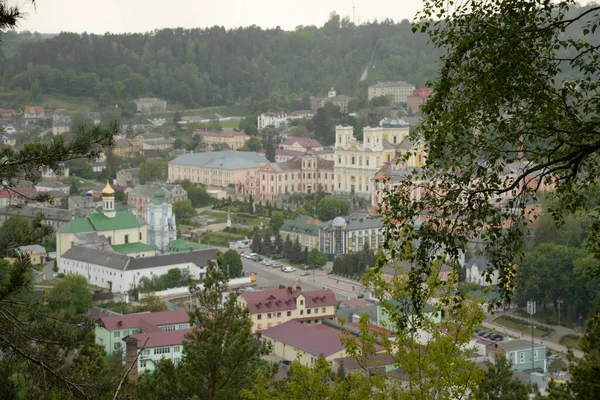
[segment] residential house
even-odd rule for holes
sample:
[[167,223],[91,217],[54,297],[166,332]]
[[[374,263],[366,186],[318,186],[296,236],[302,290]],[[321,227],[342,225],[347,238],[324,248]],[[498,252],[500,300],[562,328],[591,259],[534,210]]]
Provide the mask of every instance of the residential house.
[[497,286],[499,281],[499,272],[496,268],[489,277],[489,281],[485,274],[488,269],[492,269],[489,262],[486,258],[480,257],[474,257],[466,264],[465,269],[465,281],[468,282],[475,283],[481,286]]
[[17,188],[14,190],[4,190],[0,191],[0,207],[6,207],[11,206],[20,205],[24,204],[27,200],[36,196],[37,192],[35,188]]
[[101,161],[97,161],[92,163],[92,171],[95,173],[99,173],[105,170],[106,168],[106,163]]
[[415,89],[407,98],[407,107],[410,111],[415,112],[420,112],[422,105],[427,101],[428,97],[432,94],[433,90],[430,88],[421,88],[419,89]]
[[315,151],[324,150],[324,146],[316,140],[311,138],[299,137],[292,137],[284,141],[279,144],[279,149],[284,150],[288,150],[297,151],[302,153],[306,153],[308,151]]
[[323,319],[331,319],[335,317],[336,299],[335,294],[329,289],[302,291],[300,286],[294,285],[286,288],[241,293],[238,297],[238,303],[243,307],[248,307],[252,324],[252,332],[268,329],[291,320],[295,320],[308,325],[321,323]]
[[[11,124],[8,124],[1,128],[0,129],[3,129],[5,134],[8,134],[5,136],[11,136],[17,133],[17,129]],[[16,145],[16,138],[14,138],[14,144],[15,145],[11,144],[12,146]],[[10,143],[6,143],[4,144],[8,144]]]
[[395,104],[402,103],[406,103],[408,96],[412,94],[416,87],[413,85],[404,81],[399,81],[395,82],[379,82],[368,87],[368,99],[370,100],[375,97],[386,96],[391,96]]
[[339,107],[342,113],[347,113],[348,111],[349,104],[352,98],[348,96],[342,95],[338,95],[335,89],[332,87],[328,93],[328,97],[321,99],[320,103],[320,107],[323,107],[327,103],[331,103]]
[[133,187],[139,184],[139,168],[131,168],[127,169],[124,169],[117,172],[116,177],[117,182],[117,186],[126,187]]
[[68,195],[70,192],[70,185],[57,181],[42,181],[35,184],[34,186],[37,191],[41,193],[55,191],[59,191],[64,193]]
[[141,146],[137,145],[126,139],[115,139],[112,149],[112,154],[121,157],[125,157],[129,155],[134,152],[139,151],[140,147]]
[[101,122],[101,114],[98,112],[88,112],[87,115],[88,118],[92,120],[94,125],[99,125]]
[[185,154],[172,160],[168,164],[168,178],[169,182],[181,180],[189,180],[193,183],[202,183],[210,187],[224,187],[233,186],[243,188],[247,180],[258,176],[258,171],[264,167],[268,162],[266,158],[256,153],[251,152],[223,151],[222,152],[200,153],[193,153]]
[[319,249],[319,226],[324,222],[305,215],[300,215],[294,219],[286,220],[279,230],[282,240],[289,236],[293,243],[297,238],[303,247],[307,247],[310,249],[315,248]]
[[302,364],[306,366],[312,366],[319,357],[324,357],[327,361],[332,362],[337,359],[345,357],[346,353],[345,346],[341,340],[342,335],[342,331],[326,325],[318,325],[312,326],[304,324],[295,320],[290,320],[258,332],[257,336],[262,340],[271,344],[272,348],[272,355],[284,360],[297,360]]
[[148,184],[144,185],[138,184],[128,193],[128,199],[127,201],[129,205],[135,208],[138,215],[146,215],[148,205],[154,197],[155,192],[158,187],[162,187],[165,191],[166,195],[166,199],[168,203],[172,203],[176,201],[180,201],[187,200],[187,192],[180,184]]
[[232,150],[236,150],[244,146],[249,139],[249,135],[243,132],[231,131],[221,131],[217,132],[211,131],[200,131],[198,130],[193,132],[193,135],[197,135],[201,137],[201,142],[204,143],[213,145],[216,144],[226,144]]
[[190,328],[188,313],[184,310],[170,311],[145,313],[100,317],[95,330],[95,342],[103,348],[109,356],[124,349],[122,339],[128,336],[143,333],[154,333],[178,331],[186,330]]
[[[0,134],[0,143],[3,145],[7,147],[15,147],[17,142],[16,133],[15,135],[16,130],[10,125],[8,126],[7,126],[5,130],[6,134]],[[14,133],[9,133],[7,129],[12,129],[10,130]]]
[[57,264],[60,264],[60,257],[70,249],[75,244],[79,242],[77,234],[86,233],[96,233],[99,235],[105,236],[111,245],[117,245],[133,243],[142,243],[146,244],[148,240],[147,233],[147,223],[142,219],[138,219],[135,214],[129,211],[115,211],[115,193],[111,186],[107,183],[102,192],[103,207],[102,212],[93,212],[82,218],[74,219],[60,227],[57,231],[56,237],[57,243]]
[[45,111],[43,107],[39,106],[25,106],[24,111],[23,117],[28,121],[32,121],[34,122],[40,119],[46,118],[45,117]]
[[334,162],[326,160],[309,152],[302,155],[297,156],[287,161],[278,163],[269,163],[259,170],[257,175],[257,179],[253,183],[249,178],[247,194],[251,194],[257,198],[268,201],[276,200],[281,194],[300,193],[305,193],[309,194],[320,190],[326,192],[332,192],[334,189]]
[[[146,373],[153,373],[159,360],[170,359],[176,365],[180,362],[183,356],[183,344],[186,339],[186,335],[190,334],[194,329],[188,328],[189,329],[165,330],[151,332],[131,334],[122,339],[124,343],[125,352],[124,357],[126,364],[128,354],[130,360],[136,360],[137,354],[137,365],[134,365],[129,375],[131,377]],[[176,324],[178,326],[184,324]]]
[[69,176],[69,167],[64,162],[60,162],[58,170],[54,170],[50,168],[45,167],[41,167],[40,170],[41,178],[47,180],[59,180],[65,178]]
[[76,209],[74,210],[69,210],[54,208],[34,207],[30,205],[25,205],[18,208],[12,207],[0,207],[0,222],[2,223],[12,216],[19,215],[34,220],[41,216],[41,223],[54,228],[59,228],[70,222],[75,218],[83,217],[89,210]]
[[11,118],[15,116],[16,115],[16,111],[14,109],[4,108],[0,108],[0,116],[2,116],[4,118]]
[[46,249],[43,246],[35,244],[37,245],[32,245],[22,246],[18,247],[16,251],[22,255],[28,255],[30,259],[32,264],[36,265],[45,263],[47,255]]
[[[177,268],[188,271],[191,278],[200,279],[205,276],[209,261],[216,260],[216,249],[209,249],[162,255],[154,255],[144,256],[144,254],[151,254],[156,252],[156,246],[146,245],[142,243],[131,243],[107,247],[103,250],[90,247],[74,245],[68,251],[63,254],[57,264],[60,273],[67,274],[76,274],[84,276],[90,284],[108,289],[115,292],[125,293],[135,287],[143,277],[150,279],[166,274],[169,270]],[[126,251],[129,255],[119,254]]]
[[547,373],[546,354],[546,345],[535,343],[534,344],[529,340],[516,339],[512,340],[492,343],[486,346],[486,355],[493,358],[502,355],[512,362],[512,369],[517,371],[530,372],[538,372]]
[[166,100],[164,100],[157,98],[140,98],[135,101],[137,108],[137,112],[145,113],[156,112],[163,112],[167,110],[167,104]]
[[196,150],[200,152],[209,152],[226,151],[231,150],[231,149],[228,144],[224,143],[204,143],[200,142],[196,149]]

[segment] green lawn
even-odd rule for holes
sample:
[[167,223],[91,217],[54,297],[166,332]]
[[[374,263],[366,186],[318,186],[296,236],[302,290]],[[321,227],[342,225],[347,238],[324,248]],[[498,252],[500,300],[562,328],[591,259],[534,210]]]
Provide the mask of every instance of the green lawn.
[[578,350],[581,350],[579,343],[579,337],[576,335],[566,335],[561,338],[560,343],[564,346]]
[[220,232],[205,232],[201,234],[200,238],[200,242],[204,244],[210,244],[220,246],[229,246],[229,242],[241,240],[246,237],[243,235],[224,232],[218,231]]
[[[507,319],[506,317],[498,317],[494,322],[507,328],[510,329],[522,332],[527,335],[531,335],[531,327],[527,322],[522,323]],[[553,330],[544,330],[536,328],[534,331],[534,336],[541,338],[545,337],[555,331]]]
[[238,128],[239,124],[239,121],[237,120],[230,120],[226,121],[219,121],[219,123],[224,130],[231,130],[235,128]]
[[206,211],[201,213],[200,212],[199,216],[203,216],[216,220],[217,223],[225,223],[227,220],[227,214],[225,213],[213,212],[209,211]]

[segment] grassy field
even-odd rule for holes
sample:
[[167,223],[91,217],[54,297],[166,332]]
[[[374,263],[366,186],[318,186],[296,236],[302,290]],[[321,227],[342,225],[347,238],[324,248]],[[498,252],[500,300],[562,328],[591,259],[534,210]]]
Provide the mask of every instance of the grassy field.
[[227,214],[225,213],[214,212],[208,211],[206,211],[201,213],[198,215],[210,218],[215,219],[217,223],[225,223],[227,220]]
[[[522,323],[509,319],[503,316],[503,317],[496,318],[494,322],[507,328],[510,329],[522,332],[527,335],[527,334],[531,335],[531,327],[527,322]],[[536,326],[536,328],[534,331],[534,336],[541,338],[545,337],[551,334],[551,333],[555,331],[551,329],[547,330],[541,329]]]
[[224,232],[218,232],[205,232],[201,234],[200,238],[200,242],[204,244],[210,244],[220,246],[229,246],[229,242],[241,240],[246,237],[243,235]]
[[229,120],[227,121],[221,121],[218,123],[222,126],[223,130],[231,130],[235,128],[238,128],[239,124],[239,121],[237,120]]
[[579,343],[579,337],[576,335],[566,335],[561,338],[560,343],[561,344],[567,347],[572,348],[577,350],[581,350]]

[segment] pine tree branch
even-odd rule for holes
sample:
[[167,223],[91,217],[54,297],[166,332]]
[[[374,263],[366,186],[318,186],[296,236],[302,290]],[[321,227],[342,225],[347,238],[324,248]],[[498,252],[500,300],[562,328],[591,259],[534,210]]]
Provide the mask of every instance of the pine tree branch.
[[119,391],[120,391],[125,380],[129,373],[137,362],[138,359],[144,350],[149,339],[150,338],[147,338],[140,350],[137,354],[134,360],[129,367],[125,372],[119,383],[119,384],[113,397],[113,400],[117,400]]

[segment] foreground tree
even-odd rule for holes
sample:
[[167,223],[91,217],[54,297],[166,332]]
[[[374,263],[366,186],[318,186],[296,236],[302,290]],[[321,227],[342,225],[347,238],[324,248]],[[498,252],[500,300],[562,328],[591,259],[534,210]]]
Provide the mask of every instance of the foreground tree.
[[47,298],[49,305],[53,310],[65,312],[70,315],[80,315],[88,311],[92,304],[92,299],[86,278],[84,276],[76,274],[71,274],[66,276],[52,289],[48,293]]
[[221,269],[228,273],[229,278],[237,278],[242,276],[243,265],[240,256],[235,250],[231,249],[226,251],[223,255],[222,260],[223,265],[220,265]]
[[242,389],[251,387],[257,374],[261,370],[262,362],[261,357],[269,353],[268,346],[255,340],[250,332],[252,324],[248,310],[237,305],[235,293],[227,295],[227,274],[211,262],[202,285],[190,288],[195,299],[195,307],[190,313],[190,321],[194,329],[188,336],[184,345],[185,358],[174,368],[167,364],[162,365],[157,374],[145,376],[137,383],[136,391],[138,396],[157,398],[166,392],[161,382],[169,381],[170,398],[194,398],[211,400],[236,398]]
[[[514,264],[519,260],[527,224],[533,217],[525,206],[541,190],[554,186],[555,206],[551,214],[559,220],[563,214],[586,207],[586,201],[597,185],[600,117],[600,83],[597,78],[600,68],[596,30],[599,18],[600,6],[577,7],[569,0],[554,2],[543,0],[473,0],[449,4],[444,0],[427,0],[413,29],[429,33],[432,43],[443,50],[440,72],[433,85],[434,92],[424,107],[425,121],[411,138],[427,152],[426,165],[385,193],[386,200],[382,206],[389,224],[385,247],[391,254],[414,262],[415,266],[409,276],[415,307],[422,309],[426,294],[418,288],[433,272],[432,266],[437,259],[456,266],[466,242],[477,236],[494,268],[489,273],[499,270],[500,301],[510,301],[515,275]],[[600,254],[600,217],[597,209],[593,212],[590,246]],[[435,212],[435,216],[414,224],[420,215]],[[423,196],[416,201],[411,196],[419,186]],[[413,251],[403,254],[411,246]]]
[[502,355],[496,358],[494,364],[486,360],[484,378],[471,397],[476,400],[528,400],[531,391],[527,384],[522,383],[513,375],[512,362]]

